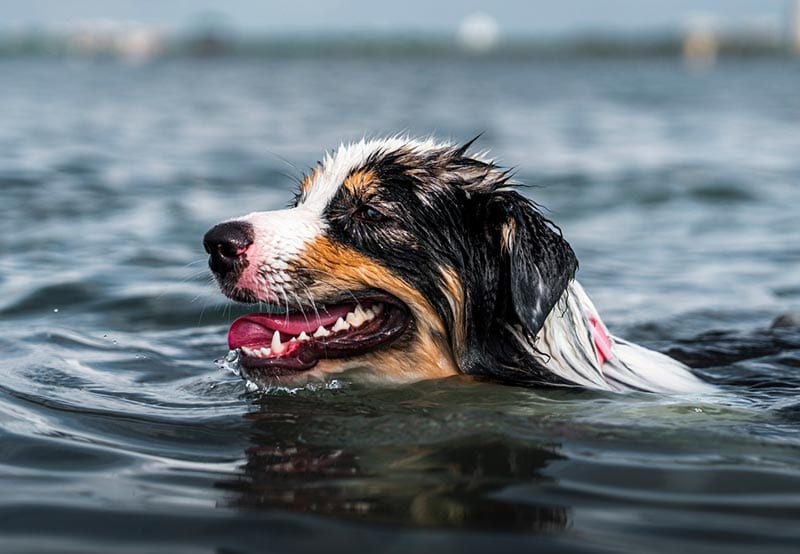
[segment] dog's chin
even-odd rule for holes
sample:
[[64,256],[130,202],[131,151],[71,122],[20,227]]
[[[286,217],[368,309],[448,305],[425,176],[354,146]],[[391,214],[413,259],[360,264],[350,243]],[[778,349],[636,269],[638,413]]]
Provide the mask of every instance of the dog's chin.
[[317,366],[324,360],[351,361],[386,347],[402,335],[409,328],[412,318],[409,310],[398,298],[382,292],[367,291],[349,294],[345,298],[314,302],[316,306],[282,312],[271,305],[270,311],[242,316],[233,322],[228,333],[229,349],[238,352],[238,364],[243,377],[258,383],[290,383],[301,382],[318,373]]

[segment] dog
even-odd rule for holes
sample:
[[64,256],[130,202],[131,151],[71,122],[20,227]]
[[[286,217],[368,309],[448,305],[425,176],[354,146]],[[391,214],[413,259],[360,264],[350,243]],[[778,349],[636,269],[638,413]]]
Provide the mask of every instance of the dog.
[[559,229],[543,216],[537,205],[514,189],[513,175],[483,154],[470,152],[473,141],[462,145],[403,137],[355,141],[328,154],[303,178],[291,208],[254,213],[220,223],[207,232],[203,242],[211,270],[223,293],[235,301],[258,304],[262,311],[238,318],[231,324],[227,342],[243,377],[261,386],[299,386],[346,372],[355,379],[377,382],[402,383],[466,374],[515,384],[581,387],[600,390],[693,393],[715,390],[677,360],[611,335],[576,277],[577,257]]

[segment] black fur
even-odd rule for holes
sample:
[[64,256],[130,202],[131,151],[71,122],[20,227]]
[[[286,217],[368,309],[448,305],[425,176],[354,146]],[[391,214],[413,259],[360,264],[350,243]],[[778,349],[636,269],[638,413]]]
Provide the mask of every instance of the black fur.
[[[465,295],[464,317],[467,327],[465,348],[455,352],[460,370],[465,373],[529,382],[554,383],[556,377],[539,365],[508,330],[507,325],[516,326],[531,338],[535,337],[577,270],[577,260],[570,246],[530,200],[509,189],[510,175],[493,164],[467,155],[469,143],[461,147],[436,149],[418,153],[405,149],[377,152],[360,169],[372,170],[380,184],[357,196],[343,187],[330,203],[325,214],[329,224],[328,237],[361,252],[392,271],[421,292],[439,314],[449,333],[448,339],[453,345],[455,320],[445,292],[441,268],[449,268],[459,279]],[[367,205],[381,214],[379,221],[356,217]],[[512,227],[511,240],[506,242],[503,237],[503,226]]]

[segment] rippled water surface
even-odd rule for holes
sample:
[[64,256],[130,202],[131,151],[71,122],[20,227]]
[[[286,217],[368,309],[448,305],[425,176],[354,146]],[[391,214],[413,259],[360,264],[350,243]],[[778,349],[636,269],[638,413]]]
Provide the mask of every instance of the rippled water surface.
[[[800,102],[800,64],[786,61],[726,62],[701,75],[669,62],[617,62],[499,65],[489,63],[173,61],[141,66],[9,60],[0,62],[0,349],[0,549],[4,552],[225,552],[389,550],[493,551],[514,548],[587,551],[796,552],[800,543]],[[515,388],[458,378],[394,388],[367,388],[342,381],[324,390],[258,393],[214,362],[224,355],[226,326],[247,308],[228,303],[211,285],[199,239],[214,222],[253,210],[281,207],[289,198],[294,178],[340,140],[404,131],[463,140],[484,131],[480,143],[534,187],[526,192],[548,208],[581,258],[580,278],[615,332],[685,360],[723,390],[711,398]]]

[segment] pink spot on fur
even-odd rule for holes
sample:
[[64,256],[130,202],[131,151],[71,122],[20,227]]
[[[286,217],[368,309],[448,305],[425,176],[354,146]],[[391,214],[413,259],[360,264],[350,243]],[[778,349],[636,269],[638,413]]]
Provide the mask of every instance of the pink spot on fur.
[[589,321],[591,327],[591,331],[593,340],[597,353],[599,362],[601,366],[613,357],[613,353],[611,349],[612,343],[602,324],[599,319],[590,316]]

